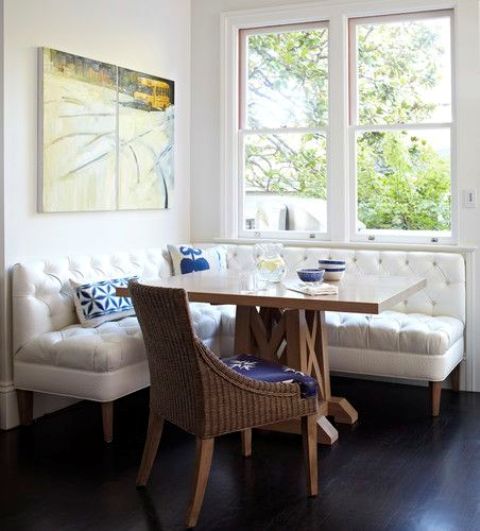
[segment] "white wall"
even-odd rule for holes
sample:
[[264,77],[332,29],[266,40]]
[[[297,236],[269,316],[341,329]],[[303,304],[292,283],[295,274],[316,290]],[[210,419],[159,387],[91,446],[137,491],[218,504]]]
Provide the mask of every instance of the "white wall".
[[[4,261],[7,269],[17,261],[35,257],[57,256],[158,246],[165,242],[189,241],[190,224],[189,214],[190,128],[190,0],[4,0],[5,153],[4,174],[5,252]],[[38,46],[46,46],[175,80],[175,188],[171,210],[65,214],[38,214],[36,208],[37,186],[36,145],[37,111],[37,69],[36,52]],[[4,321],[3,330],[7,343],[3,345],[0,378],[4,395],[11,387],[11,353],[8,345],[9,323]]]
[[[222,236],[221,211],[221,183],[223,178],[220,174],[221,118],[221,40],[220,25],[222,12],[296,4],[300,2],[281,0],[198,0],[192,2],[192,77],[191,188],[192,206],[191,211],[192,241],[203,241]],[[451,5],[456,7],[455,41],[456,45],[456,76],[457,122],[458,126],[456,172],[458,180],[457,195],[460,207],[458,212],[459,242],[480,245],[480,208],[472,209],[463,208],[461,204],[461,193],[463,189],[477,189],[480,194],[480,89],[479,0],[452,0]],[[472,334],[467,355],[475,357],[475,367],[468,376],[467,385],[480,391],[480,360],[473,342],[480,346],[480,329],[477,325],[478,318],[474,312],[470,312]],[[477,251],[467,287],[472,300],[472,307],[480,298],[480,262]],[[421,3],[414,0],[405,0],[405,4],[414,6]],[[334,4],[349,3],[349,0],[327,1]],[[350,3],[365,4],[365,0],[350,0]],[[319,8],[323,2],[318,0],[315,4]],[[435,9],[435,0],[430,0],[430,4]],[[385,0],[376,0],[381,4]]]
[[[190,71],[189,0],[81,0],[5,0],[5,126],[6,131],[5,150],[8,155],[5,159],[6,231],[6,257],[9,262],[30,256],[47,256],[76,252],[105,251],[150,246],[162,241],[189,239],[189,171]],[[36,127],[37,95],[36,50],[37,46],[46,46],[176,80],[175,139],[176,179],[173,209],[166,211],[160,211],[64,214],[37,214],[36,209]]]
[[[207,241],[212,238],[222,236],[220,232],[220,201],[220,103],[221,99],[220,88],[220,21],[221,13],[228,11],[286,4],[286,0],[192,0],[192,106],[191,159],[192,167],[191,192],[192,202],[191,215],[192,241]],[[208,209],[203,207],[208,204]]]

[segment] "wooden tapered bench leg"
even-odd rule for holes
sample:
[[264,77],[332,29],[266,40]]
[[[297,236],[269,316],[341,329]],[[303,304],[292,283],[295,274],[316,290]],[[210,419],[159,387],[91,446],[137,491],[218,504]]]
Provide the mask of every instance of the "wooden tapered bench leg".
[[305,466],[307,481],[307,491],[309,496],[318,496],[318,474],[317,439],[317,415],[303,416],[301,420],[304,454]]
[[102,419],[104,439],[105,443],[111,443],[113,439],[113,424],[114,402],[112,401],[110,402],[106,402],[101,404],[102,414]]
[[442,382],[429,382],[431,401],[431,409],[433,417],[439,416],[440,410],[441,397],[442,387]]
[[189,507],[187,512],[186,525],[187,528],[191,528],[196,526],[203,501],[210,470],[213,455],[214,445],[214,438],[206,439],[197,438],[197,453],[192,495]]
[[246,429],[241,432],[242,446],[242,455],[245,457],[250,457],[252,453],[252,429]]
[[33,392],[24,390],[16,390],[18,406],[20,423],[23,426],[28,426],[32,424],[33,420]]
[[144,487],[148,481],[151,471],[157,452],[162,433],[164,422],[165,421],[155,413],[151,411],[149,416],[149,420],[146,439],[141,463],[136,482],[137,487]]

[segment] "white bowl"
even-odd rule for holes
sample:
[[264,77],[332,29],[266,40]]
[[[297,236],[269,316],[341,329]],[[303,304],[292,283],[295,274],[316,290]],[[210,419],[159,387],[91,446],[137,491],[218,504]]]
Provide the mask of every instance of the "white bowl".
[[324,280],[340,280],[343,278],[346,267],[346,263],[345,260],[327,259],[322,259],[318,261],[319,265],[319,269],[324,269],[325,273]]
[[325,271],[324,279],[327,280],[337,281],[342,279],[344,275],[345,271],[330,271],[326,268]]

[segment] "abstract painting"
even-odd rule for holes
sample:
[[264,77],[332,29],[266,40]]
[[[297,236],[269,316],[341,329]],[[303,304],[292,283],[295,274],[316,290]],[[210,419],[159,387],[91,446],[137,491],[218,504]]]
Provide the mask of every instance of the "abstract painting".
[[39,58],[40,75],[39,136],[39,210],[45,212],[97,211],[121,209],[151,209],[168,208],[174,181],[173,158],[174,85],[172,81],[56,50],[41,47]]

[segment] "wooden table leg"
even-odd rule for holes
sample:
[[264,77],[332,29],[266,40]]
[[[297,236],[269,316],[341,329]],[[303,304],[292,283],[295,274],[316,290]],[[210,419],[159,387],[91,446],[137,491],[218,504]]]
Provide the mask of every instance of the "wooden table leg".
[[[306,313],[301,310],[292,310],[288,309],[284,313],[286,320],[286,332],[285,337],[287,342],[286,355],[286,365],[307,374],[312,374],[312,369],[310,362],[310,358],[315,355],[314,346],[311,340],[311,332],[306,317]],[[334,443],[338,438],[338,432],[325,416],[328,414],[328,403],[322,393],[319,399],[319,415],[317,421],[318,431],[318,435],[317,439],[319,443],[330,445]]]
[[315,377],[322,383],[323,397],[326,401],[328,405],[328,415],[333,416],[337,423],[354,424],[358,419],[358,413],[352,405],[344,398],[331,396],[330,375],[327,338],[327,330],[324,311],[317,312],[307,312],[307,320],[309,323],[309,331],[314,344],[315,356],[318,362],[318,366],[313,360],[312,367],[314,369]]
[[251,315],[252,311],[256,311],[256,309],[249,306],[237,306],[236,309],[235,332],[234,343],[234,355],[243,354],[253,354],[256,352],[251,327]]

